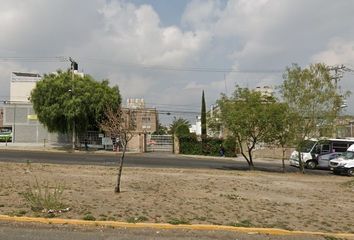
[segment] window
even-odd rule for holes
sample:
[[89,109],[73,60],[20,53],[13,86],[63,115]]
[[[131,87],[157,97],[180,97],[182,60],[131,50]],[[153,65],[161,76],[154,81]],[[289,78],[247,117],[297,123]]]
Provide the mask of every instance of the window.
[[332,144],[332,148],[334,151],[335,152],[345,152],[347,149],[349,147],[347,142],[333,142]]
[[323,144],[322,147],[321,151],[322,155],[324,153],[329,153],[330,151],[330,145],[328,144]]

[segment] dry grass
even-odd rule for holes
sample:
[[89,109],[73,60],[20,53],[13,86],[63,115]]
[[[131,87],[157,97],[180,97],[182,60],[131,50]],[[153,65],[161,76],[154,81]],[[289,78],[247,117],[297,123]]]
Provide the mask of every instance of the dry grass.
[[62,198],[62,202],[73,209],[69,212],[55,215],[64,218],[74,218],[92,220],[112,220],[134,222],[169,222],[175,224],[194,224],[198,223],[207,224],[218,224],[238,226],[273,227],[287,229],[336,232],[354,232],[353,220],[354,198],[354,186],[348,182],[351,178],[331,175],[325,176],[303,175],[296,173],[283,174],[279,173],[206,170],[159,169],[127,168],[123,169],[122,184],[122,193],[114,194],[114,186],[117,168],[96,166],[72,166],[41,164],[32,164],[29,171],[27,164],[0,163],[0,214],[17,214],[29,216],[39,216],[21,195],[26,189],[25,183],[34,183],[36,178],[41,182],[47,182],[51,187],[59,183],[65,186]]

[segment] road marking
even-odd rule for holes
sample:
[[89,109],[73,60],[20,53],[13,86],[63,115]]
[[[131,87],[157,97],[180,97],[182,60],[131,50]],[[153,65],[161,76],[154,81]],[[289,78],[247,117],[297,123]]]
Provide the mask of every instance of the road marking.
[[5,215],[0,215],[0,221],[23,222],[41,223],[48,224],[67,224],[71,225],[92,226],[118,227],[127,228],[144,228],[167,229],[179,229],[200,230],[204,230],[211,231],[215,230],[222,231],[232,231],[246,233],[255,233],[275,235],[310,235],[331,236],[341,238],[347,238],[354,239],[354,234],[348,233],[333,233],[323,232],[301,231],[294,231],[281,229],[271,228],[254,228],[238,227],[219,225],[205,225],[201,224],[191,225],[179,224],[181,225],[174,225],[161,223],[133,223],[110,221],[89,221],[74,219],[46,218],[22,217],[11,216]]

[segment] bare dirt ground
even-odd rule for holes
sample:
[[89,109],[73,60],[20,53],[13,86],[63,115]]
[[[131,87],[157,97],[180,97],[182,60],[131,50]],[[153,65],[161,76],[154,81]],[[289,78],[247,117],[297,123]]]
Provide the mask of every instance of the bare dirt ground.
[[200,224],[216,224],[240,226],[271,227],[293,230],[336,232],[354,232],[354,179],[349,177],[329,175],[303,175],[299,173],[274,173],[254,171],[192,170],[129,168],[124,168],[122,178],[122,193],[118,194],[113,193],[117,169],[112,167],[39,164],[0,163],[0,214],[34,216],[46,216],[46,213],[32,211],[30,205],[23,197],[23,193],[27,191],[29,185],[33,186],[36,181],[43,187],[48,183],[52,188],[60,184],[65,187],[62,202],[72,209],[68,212],[55,214],[55,217],[67,218],[126,221],[131,222],[142,222]]

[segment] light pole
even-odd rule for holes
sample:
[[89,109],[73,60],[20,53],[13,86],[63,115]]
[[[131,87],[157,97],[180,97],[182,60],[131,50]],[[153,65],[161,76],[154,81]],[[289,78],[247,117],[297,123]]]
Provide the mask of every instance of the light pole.
[[354,121],[350,121],[349,124],[350,122],[350,137],[353,137],[353,125]]
[[[71,91],[73,101],[74,99],[74,71],[77,70],[78,70],[78,66],[77,62],[76,62],[70,57],[69,59],[71,63],[71,70],[72,76],[71,76],[72,84]],[[75,150],[76,135],[75,124],[75,116],[73,116],[72,129],[72,149]]]

